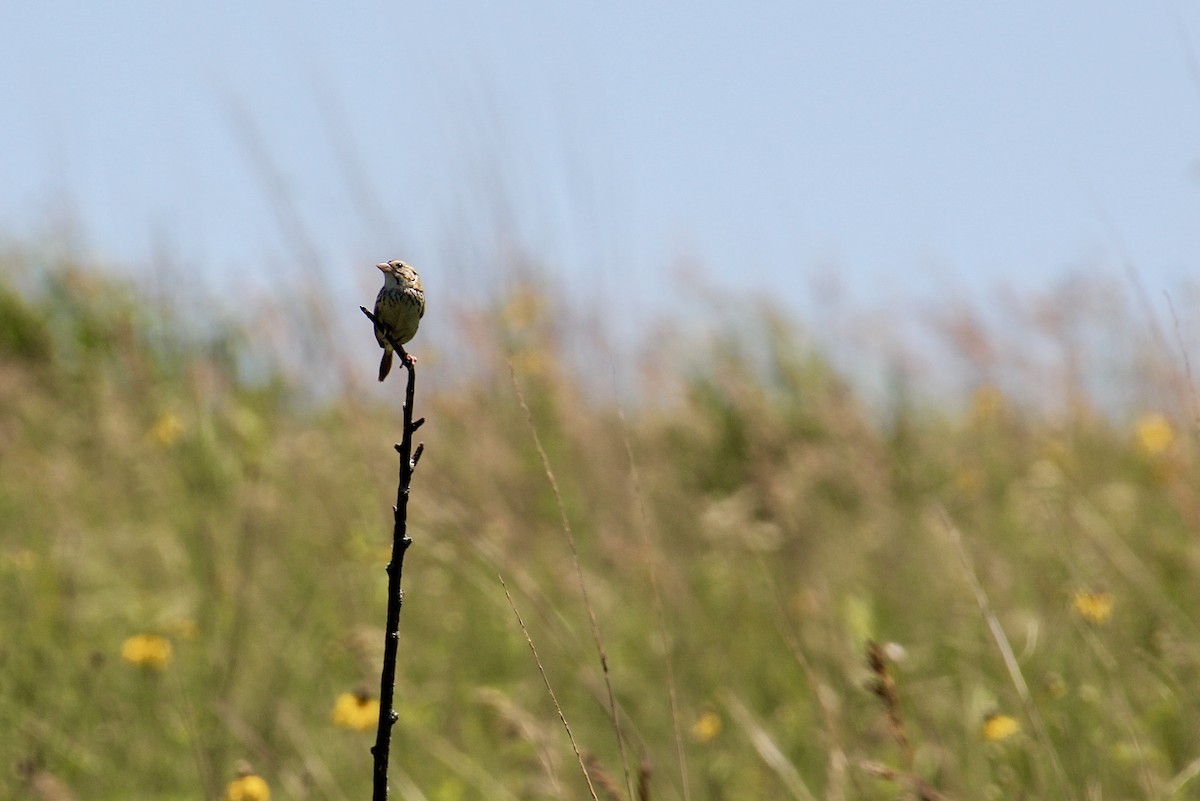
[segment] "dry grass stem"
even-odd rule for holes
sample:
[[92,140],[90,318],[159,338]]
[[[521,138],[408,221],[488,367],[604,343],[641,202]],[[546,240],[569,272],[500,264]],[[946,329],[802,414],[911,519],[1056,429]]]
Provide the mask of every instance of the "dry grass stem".
[[512,598],[502,577],[498,577],[510,606],[534,658],[537,669],[567,735],[571,745],[593,801],[599,801],[592,777],[582,753],[576,742],[574,735],[559,702],[542,664],[535,645]]
[[594,754],[587,752],[584,756],[589,772],[595,784],[607,801],[624,801],[625,797],[613,777]]
[[726,700],[726,706],[748,736],[753,747],[765,764],[772,770],[791,796],[799,801],[816,801],[816,797],[807,785],[793,763],[788,759],[772,736],[756,719],[747,707],[736,698],[729,696]]
[[526,418],[527,424],[553,494],[559,514],[563,533],[569,545],[575,574],[599,661],[607,695],[608,711],[616,739],[627,787],[632,798],[633,791],[632,778],[626,754],[625,741],[605,650],[594,608],[591,602],[583,572],[576,543],[558,484],[534,422],[532,412],[520,387],[511,359],[508,363],[510,379],[515,393]]
[[887,663],[887,658],[882,647],[877,643],[872,641],[867,644],[867,662],[873,677],[869,684],[869,689],[882,702],[890,733],[904,753],[905,765],[911,770],[913,762],[913,750],[906,732],[905,726],[900,710],[898,690],[896,683]]
[[950,797],[941,792],[924,780],[907,772],[898,771],[888,766],[878,762],[863,760],[858,763],[860,769],[869,775],[897,783],[903,786],[907,792],[920,801],[953,801]]
[[1036,733],[1039,743],[1049,757],[1059,796],[1072,799],[1076,797],[1056,749],[1030,691],[1010,643],[991,607],[990,602],[963,543],[961,534],[943,507],[938,509],[946,533],[957,553],[965,576],[971,588],[980,611],[1002,656],[1007,671]]
[[648,757],[643,756],[639,763],[637,792],[636,801],[651,801],[650,782],[652,770]]
[[[665,612],[663,605],[658,573],[658,562],[650,532],[650,525],[636,460],[633,451],[623,407],[618,402],[617,413],[624,447],[629,466],[631,490],[634,496],[645,561],[651,586],[658,637],[662,649],[670,716],[683,797],[684,801],[690,801],[690,783],[678,704],[676,683]],[[639,769],[639,792],[642,778],[648,779],[648,764],[643,760],[641,765],[646,768],[645,777]]]

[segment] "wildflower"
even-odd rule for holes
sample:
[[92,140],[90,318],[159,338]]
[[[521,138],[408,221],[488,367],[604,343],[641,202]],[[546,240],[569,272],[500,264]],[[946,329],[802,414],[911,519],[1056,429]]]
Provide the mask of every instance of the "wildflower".
[[172,413],[167,412],[161,415],[148,431],[149,438],[162,447],[168,447],[174,444],[183,434],[184,428],[180,419]]
[[1114,600],[1110,592],[1104,591],[1077,590],[1072,595],[1071,599],[1074,610],[1083,619],[1091,623],[1105,623],[1111,616],[1114,604]]
[[691,732],[694,739],[701,743],[706,743],[710,742],[718,736],[722,728],[722,723],[720,717],[715,713],[711,711],[707,711],[698,718],[691,726]]
[[371,698],[364,688],[351,693],[342,693],[337,697],[332,713],[332,721],[336,726],[362,731],[368,730],[377,725],[380,709],[380,704],[378,700]]
[[168,640],[160,636],[152,634],[138,634],[125,640],[122,646],[121,653],[123,659],[130,664],[159,671],[164,670],[169,664],[172,658],[172,646]]
[[984,723],[981,729],[981,735],[986,742],[1000,742],[1012,736],[1020,731],[1020,723],[1014,718],[1005,714],[993,713],[986,716]]
[[1160,413],[1151,413],[1142,416],[1136,421],[1135,430],[1137,443],[1144,453],[1155,456],[1163,453],[1171,446],[1175,438],[1175,433],[1171,423]]
[[253,772],[248,763],[241,761],[237,770],[238,778],[234,779],[227,787],[223,801],[270,801],[270,791],[269,786],[263,778]]

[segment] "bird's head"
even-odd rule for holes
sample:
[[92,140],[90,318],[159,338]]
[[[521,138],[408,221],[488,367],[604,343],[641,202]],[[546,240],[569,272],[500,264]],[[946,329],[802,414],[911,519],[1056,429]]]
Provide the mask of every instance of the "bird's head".
[[420,286],[419,278],[415,270],[405,262],[397,260],[377,264],[376,267],[383,273],[386,285],[399,285],[407,287]]

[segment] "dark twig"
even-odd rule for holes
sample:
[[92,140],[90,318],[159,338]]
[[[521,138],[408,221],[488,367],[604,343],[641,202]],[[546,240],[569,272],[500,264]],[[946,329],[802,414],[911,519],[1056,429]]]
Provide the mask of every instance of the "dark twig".
[[398,717],[393,708],[393,704],[398,646],[399,617],[403,599],[401,584],[404,555],[412,541],[407,535],[407,508],[413,471],[424,449],[423,443],[418,444],[414,454],[412,436],[423,422],[424,417],[414,422],[412,414],[415,386],[415,366],[402,345],[380,326],[375,316],[363,306],[359,308],[374,324],[377,332],[390,343],[407,371],[407,379],[403,412],[403,433],[401,443],[395,446],[400,456],[399,479],[394,514],[392,553],[387,569],[389,579],[384,654],[380,685],[380,709],[376,741],[371,750],[374,760],[372,801],[386,801],[388,796],[387,779],[392,729]]

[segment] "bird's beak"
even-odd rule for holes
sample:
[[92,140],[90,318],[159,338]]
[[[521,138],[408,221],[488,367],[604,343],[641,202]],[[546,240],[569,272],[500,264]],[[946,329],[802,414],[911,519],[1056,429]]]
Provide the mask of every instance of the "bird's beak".
[[387,263],[379,263],[375,265],[380,271],[385,273],[390,272],[390,265]]

